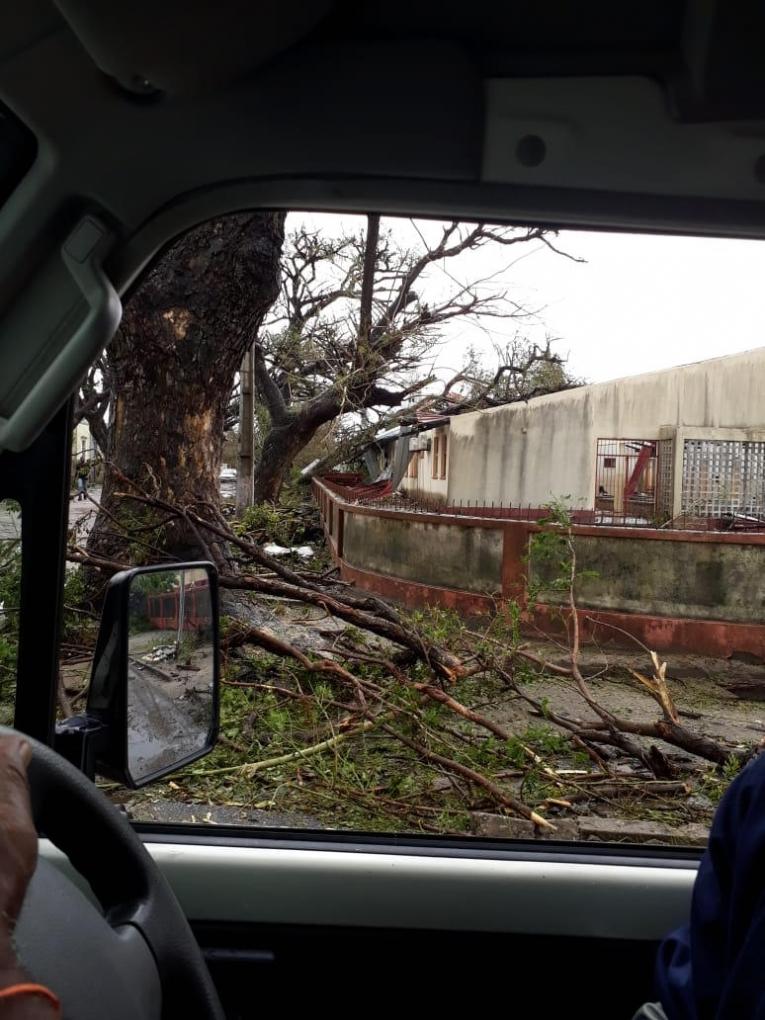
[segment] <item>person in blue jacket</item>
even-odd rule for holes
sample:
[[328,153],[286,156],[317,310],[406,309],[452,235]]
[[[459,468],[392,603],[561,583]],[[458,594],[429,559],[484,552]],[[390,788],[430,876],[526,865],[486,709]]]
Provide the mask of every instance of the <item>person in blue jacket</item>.
[[636,1015],[635,1020],[718,1020],[765,1020],[765,753],[749,763],[730,785],[717,810],[694,887],[690,923],[669,935],[659,949],[656,971],[656,992],[660,1002],[645,1005]]

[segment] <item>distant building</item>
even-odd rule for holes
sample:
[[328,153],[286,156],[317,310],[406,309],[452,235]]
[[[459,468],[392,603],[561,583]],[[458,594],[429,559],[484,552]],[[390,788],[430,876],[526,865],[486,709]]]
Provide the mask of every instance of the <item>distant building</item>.
[[371,451],[379,478],[334,474],[313,482],[332,557],[343,581],[410,606],[441,606],[468,616],[493,614],[502,602],[515,602],[530,633],[561,632],[560,603],[568,594],[547,586],[550,566],[533,541],[553,499],[571,507],[571,535],[578,557],[577,600],[581,634],[600,643],[632,636],[651,649],[726,657],[741,654],[759,657],[765,644],[765,626],[761,620],[765,591],[765,348],[746,353],[552,394],[483,411],[461,413],[453,406],[432,422],[412,420],[394,432],[378,436]]
[[87,421],[83,419],[75,427],[73,431],[71,453],[72,457],[72,485],[74,485],[74,479],[76,475],[76,466],[80,458],[84,458],[90,466],[88,480],[90,485],[98,483],[102,480],[103,468],[103,459],[102,454],[93,437]]
[[539,507],[558,497],[574,508],[599,510],[606,516],[667,520],[680,516],[765,515],[765,348],[615,381],[585,386],[494,408],[443,418],[407,437],[407,466],[393,487],[424,500],[453,505]]
[[73,433],[72,448],[72,455],[76,458],[83,456],[90,460],[89,452],[95,448],[95,444],[87,420],[83,419],[76,426]]

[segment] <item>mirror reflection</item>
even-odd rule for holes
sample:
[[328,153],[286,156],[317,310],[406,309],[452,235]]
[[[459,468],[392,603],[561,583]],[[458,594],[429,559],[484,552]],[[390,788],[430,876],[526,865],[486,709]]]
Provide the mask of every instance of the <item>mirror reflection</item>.
[[212,600],[208,573],[204,568],[152,571],[138,574],[132,579],[129,597],[128,680],[128,769],[134,781],[139,783],[161,770],[165,770],[207,747],[214,719],[214,681],[215,659]]

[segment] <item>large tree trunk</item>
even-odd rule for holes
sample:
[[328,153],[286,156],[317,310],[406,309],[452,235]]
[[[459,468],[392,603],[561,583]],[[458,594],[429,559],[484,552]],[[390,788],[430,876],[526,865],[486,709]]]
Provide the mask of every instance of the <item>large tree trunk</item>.
[[[231,216],[199,226],[174,244],[159,260],[128,303],[120,329],[108,350],[116,398],[109,442],[112,463],[107,468],[100,511],[89,540],[89,550],[102,555],[121,555],[137,562],[158,558],[156,548],[185,557],[204,556],[207,551],[196,530],[180,521],[171,522],[157,535],[145,530],[159,515],[116,496],[127,488],[121,474],[148,493],[179,505],[200,509],[206,502],[217,506],[226,407],[233,382],[245,352],[253,344],[264,317],[277,296],[280,276],[279,262],[284,233],[284,213],[257,213]],[[122,528],[134,531],[134,541],[126,543]]]
[[324,420],[308,420],[308,415],[288,414],[283,421],[273,422],[265,437],[255,471],[254,490],[254,500],[256,504],[264,501],[277,502],[284,482],[296,457],[313,438]]

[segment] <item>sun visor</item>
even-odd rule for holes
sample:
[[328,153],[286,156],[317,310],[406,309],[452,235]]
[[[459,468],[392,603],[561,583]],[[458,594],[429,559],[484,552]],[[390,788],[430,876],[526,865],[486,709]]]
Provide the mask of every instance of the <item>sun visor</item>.
[[278,0],[215,0],[137,0],[105,3],[101,0],[56,0],[57,6],[97,66],[129,90],[141,94],[153,89],[177,95],[199,93],[224,85],[241,77],[302,39],[333,8],[332,0],[316,0],[291,4]]
[[79,222],[56,254],[44,263],[0,321],[0,450],[20,451],[30,444],[76,387],[94,359],[113,336],[120,322],[122,309],[119,297],[103,271],[103,260],[114,242],[112,232],[95,215],[86,215]]

